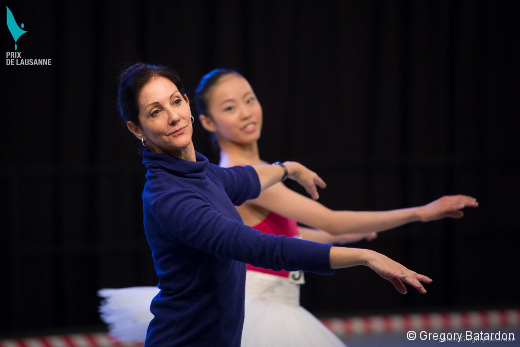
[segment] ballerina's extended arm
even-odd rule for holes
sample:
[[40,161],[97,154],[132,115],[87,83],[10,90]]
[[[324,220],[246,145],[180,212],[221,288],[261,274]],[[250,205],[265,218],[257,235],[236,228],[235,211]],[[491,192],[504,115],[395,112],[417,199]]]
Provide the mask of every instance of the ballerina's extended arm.
[[[321,242],[343,243],[356,241],[362,238],[375,238],[373,233],[395,228],[408,223],[417,221],[426,222],[448,217],[453,218],[461,218],[463,214],[462,209],[466,207],[477,207],[478,203],[474,197],[462,195],[445,196],[423,206],[385,211],[337,211],[329,209],[318,202],[308,198],[288,188],[282,184],[275,184],[269,189],[263,191],[257,199],[245,203],[257,206],[295,220],[300,223],[318,229],[318,233],[308,228],[299,228],[304,239]],[[324,231],[330,235],[325,235]]]

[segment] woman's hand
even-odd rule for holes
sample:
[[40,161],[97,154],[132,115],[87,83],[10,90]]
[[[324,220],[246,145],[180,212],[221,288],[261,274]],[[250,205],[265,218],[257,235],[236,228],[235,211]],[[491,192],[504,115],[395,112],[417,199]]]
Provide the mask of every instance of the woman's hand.
[[407,291],[403,282],[404,281],[416,289],[424,295],[427,291],[420,282],[431,283],[432,279],[424,275],[416,273],[397,262],[379,253],[369,250],[365,250],[368,252],[366,265],[383,278],[391,282],[394,286],[401,294],[405,294]]
[[417,208],[417,214],[422,222],[437,220],[447,217],[454,218],[461,218],[463,215],[462,209],[466,207],[477,207],[478,203],[475,198],[463,195],[455,195],[453,196],[445,196],[426,205]]
[[372,250],[338,247],[331,247],[330,254],[330,265],[332,269],[344,268],[359,265],[364,265],[369,267],[379,275],[393,284],[397,291],[403,294],[406,294],[406,288],[403,282],[407,283],[418,290],[421,293],[425,294],[426,290],[420,282],[429,283],[433,282],[429,277],[422,275],[410,270],[404,266],[385,256]]
[[283,163],[287,168],[288,172],[288,178],[294,180],[304,187],[308,194],[315,200],[319,198],[319,195],[317,191],[317,186],[324,188],[326,187],[326,183],[314,172],[308,169],[300,163],[287,161]]
[[[287,177],[297,182],[302,185],[313,199],[317,199],[319,197],[316,186],[323,188],[327,187],[325,183],[318,175],[301,164],[296,162],[283,162],[287,170]],[[256,171],[260,180],[261,190],[263,191],[277,183],[279,183],[282,178],[284,171],[280,165],[254,165],[253,167]]]

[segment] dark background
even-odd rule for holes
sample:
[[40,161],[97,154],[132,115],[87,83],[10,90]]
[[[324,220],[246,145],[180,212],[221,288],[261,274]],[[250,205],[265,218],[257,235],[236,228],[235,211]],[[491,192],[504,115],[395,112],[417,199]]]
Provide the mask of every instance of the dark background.
[[[250,81],[264,109],[263,136],[259,145],[263,160],[297,160],[319,173],[328,184],[319,201],[333,209],[380,210],[421,205],[447,194],[464,193],[478,198],[480,205],[477,210],[467,210],[464,219],[412,224],[381,234],[376,241],[357,244],[383,253],[434,279],[425,296],[412,291],[400,296],[392,286],[364,267],[337,271],[335,276],[308,275],[302,294],[302,305],[320,317],[368,314],[510,308],[519,307],[518,210],[520,196],[519,83],[519,1],[168,1],[5,1],[26,32],[17,42],[22,58],[52,58],[52,66],[2,66],[0,199],[0,335],[5,336],[41,331],[104,327],[98,317],[96,291],[101,288],[157,284],[151,257],[143,232],[141,204],[144,170],[137,152],[138,144],[118,119],[116,92],[120,70],[137,61],[172,66],[180,71],[190,97],[201,76],[216,67],[236,68]],[[196,149],[218,163],[207,134],[196,121],[194,140]],[[13,40],[5,24],[0,43],[5,52],[14,51]]]

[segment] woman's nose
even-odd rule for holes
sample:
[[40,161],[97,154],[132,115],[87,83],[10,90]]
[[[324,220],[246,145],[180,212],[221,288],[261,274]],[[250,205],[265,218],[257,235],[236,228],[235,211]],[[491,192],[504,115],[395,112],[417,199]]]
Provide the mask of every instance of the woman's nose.
[[178,113],[174,110],[169,110],[168,115],[168,122],[171,124],[175,124],[180,121],[180,117]]
[[251,112],[249,108],[245,106],[242,106],[241,109],[241,118],[243,119],[247,119],[251,117],[252,116]]

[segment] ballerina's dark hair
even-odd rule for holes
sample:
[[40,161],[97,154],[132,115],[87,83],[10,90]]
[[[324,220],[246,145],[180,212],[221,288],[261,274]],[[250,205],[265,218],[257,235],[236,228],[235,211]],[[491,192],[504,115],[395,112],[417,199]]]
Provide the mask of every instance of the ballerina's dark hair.
[[211,117],[207,110],[207,107],[209,98],[209,94],[213,86],[218,83],[219,80],[226,75],[233,74],[243,77],[241,74],[234,70],[228,69],[214,69],[202,77],[196,89],[194,97],[195,104],[199,115],[203,114],[207,116]]
[[138,63],[126,69],[121,75],[119,83],[117,105],[121,116],[125,124],[130,121],[137,125],[140,125],[138,116],[139,112],[138,103],[138,97],[141,90],[148,81],[154,77],[163,77],[168,79],[175,85],[186,100],[183,84],[179,75],[174,69],[160,65],[151,65],[142,63]]

